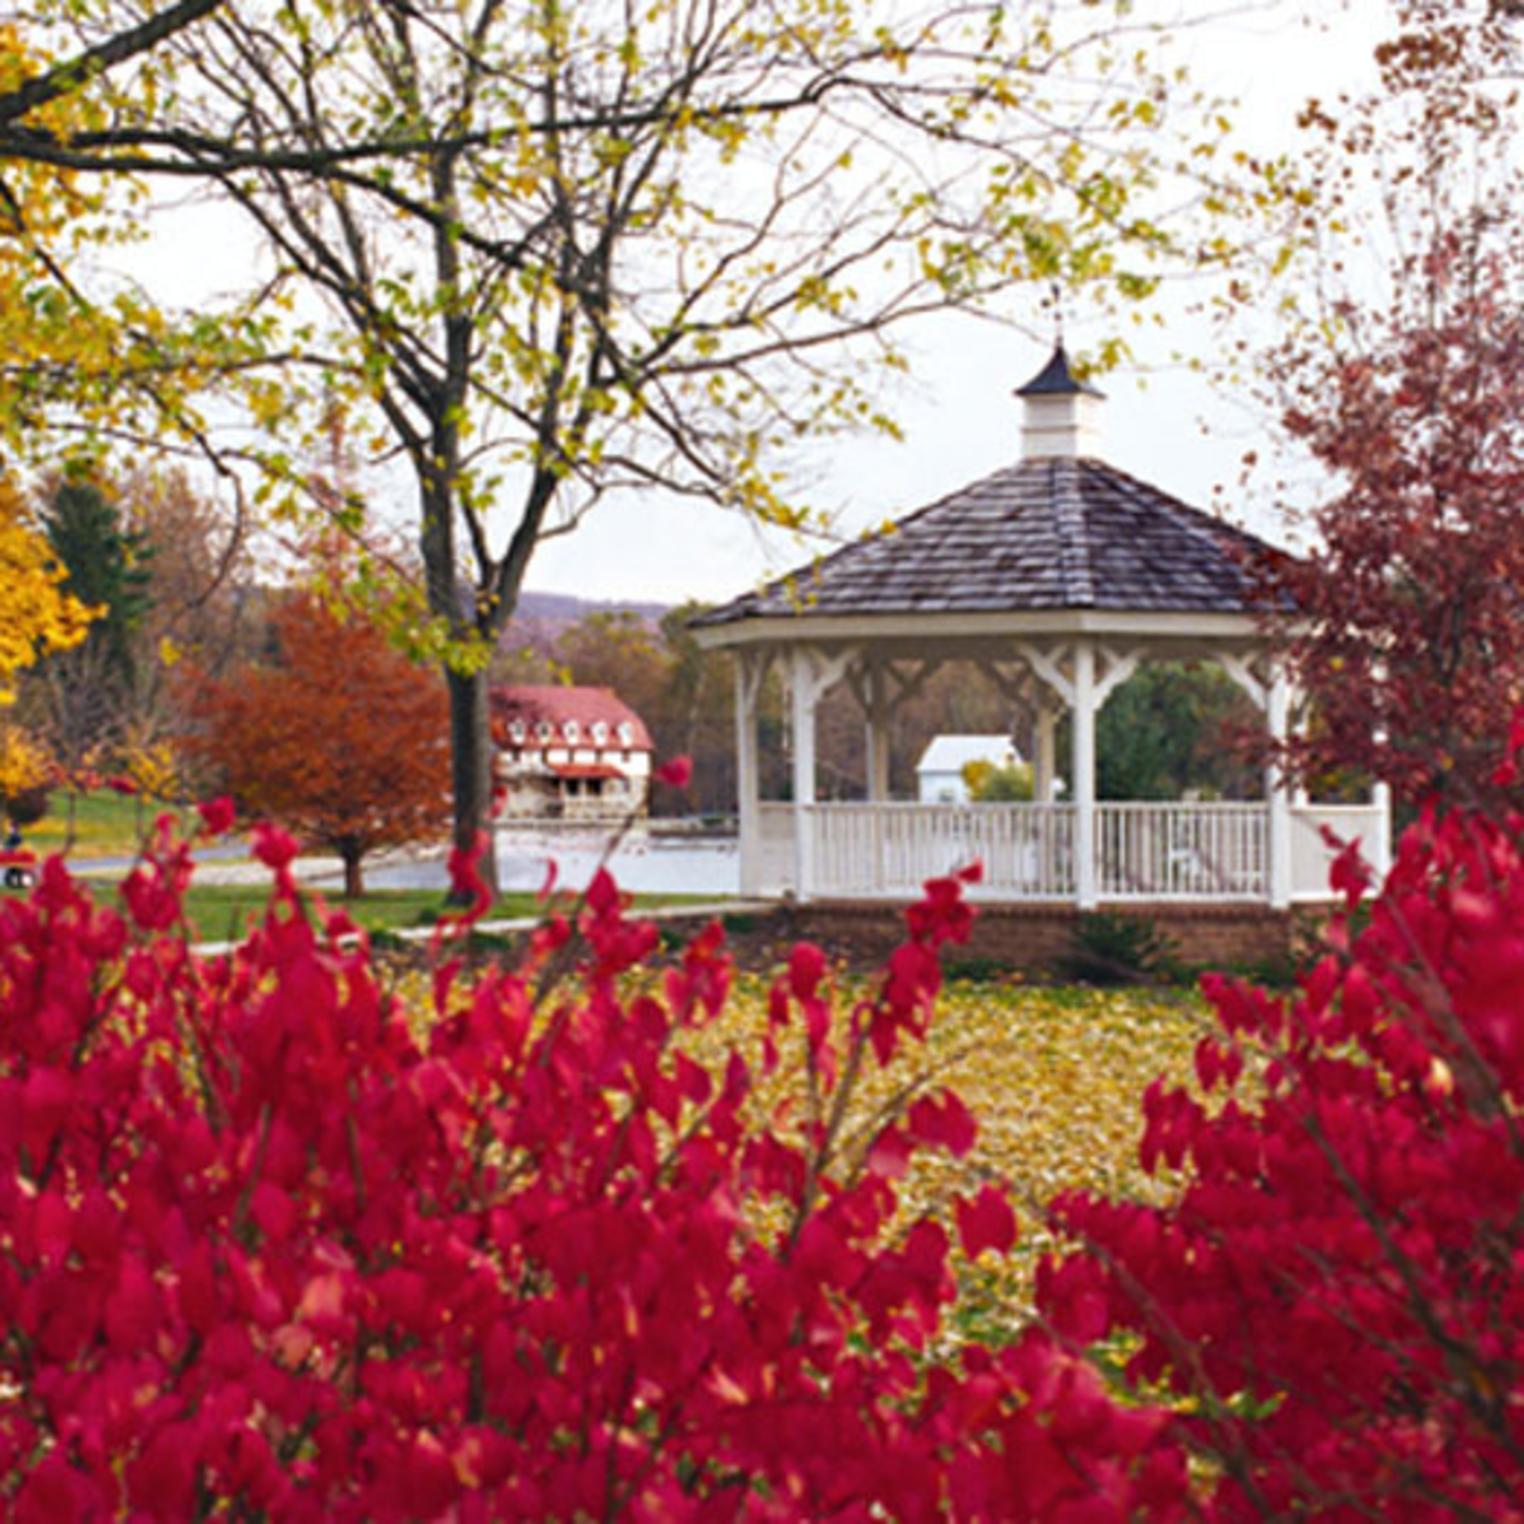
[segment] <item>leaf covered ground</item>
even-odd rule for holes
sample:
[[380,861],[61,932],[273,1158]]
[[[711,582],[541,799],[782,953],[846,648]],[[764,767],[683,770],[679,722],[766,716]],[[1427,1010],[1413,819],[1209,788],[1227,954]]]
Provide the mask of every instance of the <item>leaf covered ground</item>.
[[[886,1074],[868,1060],[843,1140],[848,1164],[909,1084],[956,1090],[979,1120],[979,1137],[970,1155],[958,1160],[939,1150],[921,1150],[901,1187],[906,1213],[949,1213],[951,1198],[993,1178],[1009,1183],[1020,1210],[1021,1236],[1010,1260],[965,1267],[961,1317],[967,1332],[991,1335],[990,1320],[1012,1329],[1030,1313],[1035,1263],[1052,1242],[1042,1227],[1041,1208],[1059,1190],[1084,1186],[1110,1195],[1155,1200],[1173,1184],[1144,1174],[1138,1162],[1142,1093],[1157,1076],[1184,1084],[1190,1076],[1193,1049],[1206,1028],[1206,1006],[1194,992],[1151,988],[1104,990],[953,980],[944,988],[925,1050]],[[768,980],[743,975],[720,1017],[701,1034],[702,1058],[718,1065],[733,1044],[754,1056],[767,1023]],[[756,1122],[785,1130],[799,1125],[809,1112],[802,1039],[796,1030],[782,1045],[781,1065],[758,1090]],[[838,1024],[869,986],[845,980],[836,1003]]]

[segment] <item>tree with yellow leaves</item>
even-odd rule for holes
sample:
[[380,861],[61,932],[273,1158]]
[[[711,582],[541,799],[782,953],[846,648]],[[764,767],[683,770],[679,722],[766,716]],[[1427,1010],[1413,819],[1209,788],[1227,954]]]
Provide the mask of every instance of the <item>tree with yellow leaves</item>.
[[[156,449],[202,458],[224,482],[242,491],[200,408],[201,397],[215,386],[231,392],[247,379],[262,398],[273,393],[264,368],[277,369],[292,357],[272,343],[261,291],[235,293],[216,308],[182,309],[171,294],[123,277],[111,253],[146,236],[149,183],[130,154],[86,165],[74,162],[75,145],[111,137],[122,120],[150,121],[161,82],[156,51],[171,33],[202,16],[222,0],[180,0],[146,17],[126,15],[137,5],[89,0],[75,8],[43,2],[13,7],[0,23],[0,433],[0,465],[8,456],[57,467],[62,439],[73,452],[92,459],[103,430]],[[68,55],[71,30],[103,23],[111,34]]]
[[22,500],[9,481],[0,476],[0,704],[14,701],[14,677],[46,651],[62,651],[82,642],[95,612],[60,588],[65,576],[45,538],[30,524]]
[[48,789],[54,775],[53,761],[45,746],[22,726],[7,723],[0,726],[0,811],[18,826],[31,823],[46,812]]

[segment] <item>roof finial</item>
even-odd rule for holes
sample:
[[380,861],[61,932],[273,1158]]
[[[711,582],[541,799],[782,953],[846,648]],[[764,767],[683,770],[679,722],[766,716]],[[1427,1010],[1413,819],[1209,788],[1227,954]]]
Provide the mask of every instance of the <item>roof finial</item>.
[[1015,394],[1025,403],[1022,433],[1024,458],[1062,456],[1076,457],[1096,455],[1095,410],[1103,394],[1074,374],[1065,350],[1063,292],[1058,282],[1051,283],[1044,301],[1051,304],[1055,339],[1053,351],[1043,368]]

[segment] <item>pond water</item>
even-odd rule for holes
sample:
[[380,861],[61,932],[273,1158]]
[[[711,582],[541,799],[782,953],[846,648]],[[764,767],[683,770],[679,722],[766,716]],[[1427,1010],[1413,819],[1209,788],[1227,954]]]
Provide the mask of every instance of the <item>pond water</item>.
[[[617,849],[607,865],[622,889],[637,893],[733,896],[739,892],[739,851],[734,838],[630,835]],[[495,842],[501,889],[537,891],[544,884],[551,861],[557,865],[557,888],[576,890],[583,888],[597,868],[609,841],[606,832],[571,828],[542,832],[520,828],[499,831]],[[447,875],[442,861],[420,861],[378,866],[367,873],[367,884],[375,888],[446,887]]]

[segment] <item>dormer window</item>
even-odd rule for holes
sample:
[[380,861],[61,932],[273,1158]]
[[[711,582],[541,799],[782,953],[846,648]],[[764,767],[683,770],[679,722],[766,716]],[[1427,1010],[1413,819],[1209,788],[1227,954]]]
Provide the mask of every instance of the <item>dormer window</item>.
[[575,745],[580,737],[580,728],[578,722],[574,719],[567,719],[562,726],[564,738],[568,744]]
[[522,720],[516,719],[509,724],[509,733],[510,739],[515,746],[521,746],[526,738],[526,728]]
[[621,722],[617,729],[618,738],[623,746],[628,747],[633,743],[633,728],[629,722]]
[[591,737],[595,746],[601,747],[606,744],[608,735],[608,727],[605,721],[594,721],[591,727]]
[[547,744],[553,739],[554,729],[550,722],[542,720],[537,724],[536,731],[537,740],[543,744]]

